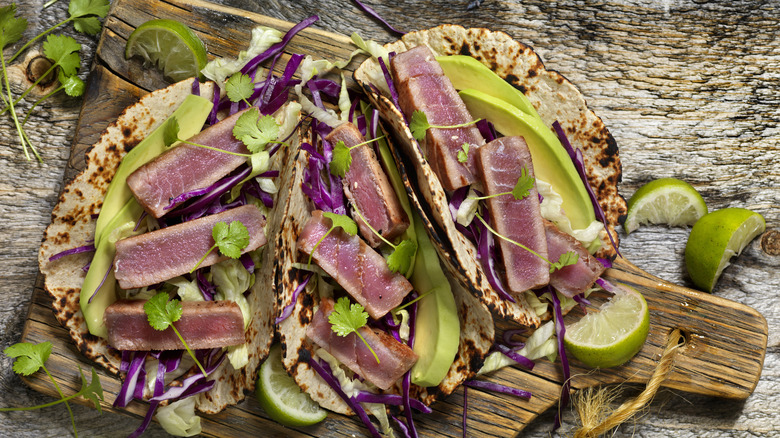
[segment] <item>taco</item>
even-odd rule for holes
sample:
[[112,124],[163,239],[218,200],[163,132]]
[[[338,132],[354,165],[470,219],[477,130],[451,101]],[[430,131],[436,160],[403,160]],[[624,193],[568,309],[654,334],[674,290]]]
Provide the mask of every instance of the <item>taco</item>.
[[[287,147],[268,147],[260,164],[238,156],[186,144],[169,145],[170,130],[194,142],[246,154],[248,148],[232,133],[238,118],[252,109],[230,115],[213,107],[214,94],[220,92],[214,83],[189,79],[148,94],[126,109],[105,131],[98,142],[87,151],[86,168],[64,188],[40,247],[39,263],[57,320],[66,328],[81,353],[125,380],[114,406],[122,407],[134,399],[151,400],[151,407],[140,432],[147,426],[156,407],[185,401],[204,413],[215,413],[244,399],[254,387],[257,367],[267,355],[274,335],[273,276],[273,246],[266,243],[279,227],[281,209],[275,208],[276,179],[289,159]],[[142,304],[161,291],[182,301],[183,316],[175,324],[193,349],[203,375],[172,330],[151,330]],[[215,224],[231,225],[237,220],[247,228],[247,239],[230,258],[212,248]],[[295,127],[299,123],[300,105],[287,102],[272,114],[279,133],[272,138],[296,144]],[[156,142],[163,155],[156,156],[146,145]],[[203,129],[204,121],[212,116],[213,123]],[[105,221],[103,213],[113,215]]]
[[[449,394],[479,370],[493,343],[494,330],[491,312],[459,284],[442,264],[424,229],[433,225],[419,216],[409,202],[416,203],[415,194],[403,183],[372,109],[355,99],[347,121],[327,117],[330,125],[315,119],[310,130],[302,136],[302,144],[295,157],[289,186],[282,190],[286,195],[282,225],[276,247],[277,322],[284,366],[300,387],[324,408],[343,414],[358,415],[371,432],[376,432],[365,411],[375,416],[387,431],[387,411],[405,405],[420,411],[439,397]],[[335,332],[333,314],[344,310],[346,304],[366,309],[367,325],[357,330],[366,341],[366,345],[353,333],[343,337]],[[389,261],[401,245],[415,240],[416,257],[406,265]],[[344,173],[336,172],[338,149],[348,147],[353,160]],[[355,222],[354,234],[332,225],[346,217]],[[449,351],[443,358],[435,354],[437,338],[449,345],[437,349]],[[412,427],[410,411],[405,413],[408,427]]]
[[[616,256],[617,239],[614,228],[626,211],[625,201],[618,195],[617,185],[622,176],[617,146],[602,121],[588,108],[580,92],[558,72],[547,70],[532,49],[503,33],[485,29],[466,29],[455,25],[444,25],[432,29],[407,33],[401,40],[383,46],[390,57],[365,61],[353,76],[392,127],[402,156],[423,202],[422,215],[428,215],[446,246],[437,248],[460,281],[496,314],[535,327],[549,315],[531,290],[547,284],[549,279],[510,289],[518,257],[516,245],[506,244],[508,233],[512,240],[535,236],[542,241],[539,247],[532,241],[525,246],[536,249],[540,259],[556,262],[548,256],[545,239],[552,245],[549,256],[561,249],[577,254],[575,265],[557,269],[587,275],[586,285],[565,292],[570,297],[591,287],[604,268],[591,255],[607,258]],[[501,226],[505,206],[490,205],[495,199],[485,201],[486,209],[479,210],[483,215],[469,222],[481,202],[467,206],[478,194],[496,194],[512,190],[512,181],[519,181],[523,166],[534,182],[526,200],[539,198],[542,216],[513,228],[505,223],[503,237],[475,238],[474,224],[483,229],[492,225]],[[530,151],[534,159],[526,162],[514,158],[512,181],[498,181],[503,165],[490,151],[511,151],[507,156],[518,157]],[[535,141],[557,143],[555,152],[544,152],[559,161],[546,162],[535,158],[538,155],[532,144]],[[416,109],[425,114],[431,126],[419,136]],[[461,63],[468,67],[464,73],[451,65]],[[474,125],[475,111],[485,119]],[[471,208],[471,218],[459,220]],[[572,160],[580,159],[580,170]]]

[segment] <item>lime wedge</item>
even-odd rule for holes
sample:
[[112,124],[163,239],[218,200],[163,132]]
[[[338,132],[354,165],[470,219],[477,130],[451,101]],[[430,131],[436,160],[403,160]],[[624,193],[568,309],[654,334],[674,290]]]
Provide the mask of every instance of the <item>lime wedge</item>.
[[599,311],[591,311],[575,323],[567,327],[564,339],[565,347],[574,357],[587,366],[595,368],[607,368],[621,365],[631,359],[643,346],[649,331],[649,309],[643,296],[636,290],[624,285],[617,285],[617,291],[611,299],[602,305]]
[[207,52],[204,44],[191,29],[178,21],[166,19],[157,19],[146,22],[133,31],[128,39],[125,50],[125,58],[129,59],[135,56],[140,56],[148,64],[153,64],[162,71],[165,77],[174,82],[198,75],[200,71],[207,64]]
[[627,233],[634,231],[642,224],[665,224],[671,226],[693,225],[696,221],[707,213],[707,207],[702,197],[689,183],[673,178],[663,178],[649,182],[637,190],[627,203],[628,211],[624,227]]
[[765,231],[766,225],[764,218],[759,214],[743,208],[725,208],[708,214],[697,221],[690,233],[685,250],[685,260],[688,273],[696,286],[705,291],[711,292],[720,275],[728,265],[731,257],[740,254],[745,247],[757,236]]
[[261,365],[255,393],[260,404],[272,419],[286,426],[305,426],[317,423],[325,419],[327,412],[323,409],[298,387],[293,378],[288,375],[282,363],[280,344],[272,347],[265,362]]

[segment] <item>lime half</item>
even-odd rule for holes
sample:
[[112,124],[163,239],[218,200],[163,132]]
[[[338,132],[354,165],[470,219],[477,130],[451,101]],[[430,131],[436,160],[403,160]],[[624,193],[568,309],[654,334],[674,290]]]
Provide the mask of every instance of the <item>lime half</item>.
[[133,31],[128,39],[125,50],[125,58],[129,59],[135,56],[140,56],[147,64],[153,64],[162,71],[165,77],[174,82],[198,75],[200,71],[207,64],[207,52],[204,44],[191,29],[178,21],[166,19],[157,19],[146,22]]
[[732,256],[740,254],[745,247],[757,236],[765,231],[766,225],[764,218],[759,214],[743,208],[725,208],[706,215],[696,222],[689,236],[685,250],[685,260],[687,270],[695,285],[705,291],[711,292],[724,269],[729,265],[729,261]]
[[629,200],[627,205],[628,211],[624,227],[627,233],[631,233],[643,224],[665,224],[671,226],[693,225],[696,221],[707,213],[707,207],[702,197],[689,183],[673,178],[662,178],[650,182],[639,188]]
[[280,346],[277,344],[272,347],[267,358],[260,368],[258,380],[256,386],[256,395],[260,404],[272,419],[286,426],[308,426],[319,422],[326,418],[327,412],[323,409],[298,387],[294,379],[288,375],[282,363]]
[[567,327],[564,339],[565,347],[574,357],[587,366],[594,368],[607,368],[621,365],[631,359],[643,346],[649,331],[649,309],[643,296],[636,290],[624,285],[617,285],[617,290],[614,296],[597,311],[591,311],[575,323]]

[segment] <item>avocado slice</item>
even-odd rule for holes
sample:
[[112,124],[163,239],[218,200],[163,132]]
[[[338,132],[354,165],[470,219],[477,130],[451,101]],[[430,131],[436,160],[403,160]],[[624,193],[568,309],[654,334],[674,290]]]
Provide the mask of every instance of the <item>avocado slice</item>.
[[418,238],[418,250],[413,274],[410,280],[416,290],[423,295],[418,302],[413,351],[418,355],[418,360],[411,370],[411,382],[424,387],[437,386],[446,376],[458,351],[460,339],[460,324],[457,308],[449,282],[440,265],[438,255],[427,236],[421,219],[415,212],[413,221],[416,234]]
[[455,88],[459,90],[470,89],[475,89],[494,97],[505,101],[529,115],[539,118],[538,114],[528,98],[520,91],[495,73],[479,61],[469,56],[461,55],[435,57],[445,74],[450,80]]
[[[112,266],[116,250],[115,245],[116,241],[133,233],[136,223],[143,212],[142,208],[134,198],[130,198],[107,226],[108,231],[100,241],[96,241],[96,250],[81,289],[80,300],[80,306],[90,333],[103,338],[107,338],[107,330],[103,321],[103,316],[106,308],[117,300],[116,291],[116,284]],[[88,301],[95,294],[91,302]],[[105,282],[100,285],[105,277]],[[95,292],[99,285],[100,289]]]
[[[126,183],[127,177],[140,167],[165,151],[163,123],[128,153],[121,162],[108,188],[96,223],[95,242],[100,242],[106,232],[111,232],[111,228],[107,226],[133,195]],[[200,96],[188,95],[172,115],[176,117],[180,124],[179,137],[186,139],[200,132],[213,106],[211,101]]]
[[568,154],[553,131],[538,118],[530,116],[502,100],[475,89],[466,89],[459,93],[473,117],[486,119],[493,123],[497,131],[506,136],[523,136],[531,153],[535,177],[552,185],[553,189],[562,196],[564,212],[571,222],[573,229],[585,229],[595,220],[593,205],[578,173]]

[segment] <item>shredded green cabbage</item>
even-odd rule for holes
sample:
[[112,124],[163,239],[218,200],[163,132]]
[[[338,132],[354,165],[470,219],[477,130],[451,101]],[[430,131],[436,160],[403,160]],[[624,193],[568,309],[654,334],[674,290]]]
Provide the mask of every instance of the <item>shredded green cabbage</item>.
[[192,281],[187,281],[183,276],[178,276],[164,282],[177,288],[177,293],[182,301],[204,301],[203,295],[201,293],[197,283],[197,279],[193,279]]
[[256,56],[267,50],[273,45],[282,41],[283,35],[281,31],[271,28],[263,26],[258,26],[252,30],[252,35],[249,48],[245,51],[240,52],[237,59],[230,59],[222,58],[216,59],[208,63],[201,71],[205,77],[215,82],[222,88],[227,78],[239,71],[252,59]]
[[183,436],[187,437],[199,435],[201,432],[201,418],[195,414],[195,397],[189,397],[158,408],[155,417],[166,432],[175,436]]
[[[215,300],[231,300],[237,303],[242,312],[244,320],[244,327],[247,328],[251,320],[252,312],[249,303],[244,294],[254,283],[255,277],[253,273],[250,274],[239,260],[235,259],[229,259],[211,266],[212,280],[216,288]],[[245,344],[228,347],[227,352],[229,360],[234,369],[239,369],[248,363],[248,351]]]
[[[535,330],[533,334],[526,340],[526,345],[517,353],[531,360],[535,360],[546,356],[552,363],[557,356],[557,343],[555,337],[555,328],[554,321],[551,320]],[[482,368],[478,371],[478,375],[485,374],[517,363],[502,353],[497,351],[489,355],[486,359]]]
[[601,247],[602,243],[600,236],[604,228],[603,224],[597,220],[592,221],[585,229],[574,230],[569,219],[566,215],[562,207],[563,201],[562,197],[556,193],[550,184],[536,178],[537,191],[544,197],[541,203],[541,213],[544,218],[556,224],[560,230],[576,238],[589,252],[593,253]]

